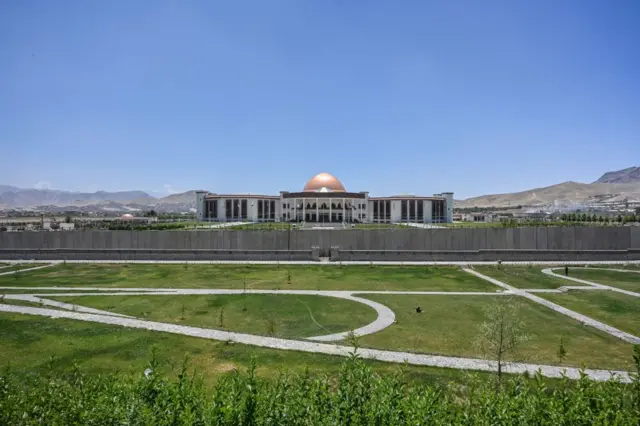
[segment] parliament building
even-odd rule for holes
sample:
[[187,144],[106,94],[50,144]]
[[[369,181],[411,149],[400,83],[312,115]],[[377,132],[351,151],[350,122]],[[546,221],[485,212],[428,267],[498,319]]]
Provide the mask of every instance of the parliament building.
[[197,192],[197,219],[201,221],[226,222],[299,222],[326,223],[336,222],[355,223],[437,223],[452,222],[453,214],[453,192],[446,192],[429,196],[400,195],[385,197],[370,197],[368,192],[348,192],[340,181],[329,173],[320,173],[309,180],[300,192],[280,191],[280,195],[230,194],[218,194],[201,191]]

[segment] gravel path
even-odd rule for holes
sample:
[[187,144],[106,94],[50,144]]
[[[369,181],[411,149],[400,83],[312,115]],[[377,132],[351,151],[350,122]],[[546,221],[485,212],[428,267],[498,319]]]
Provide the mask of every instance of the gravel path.
[[[49,263],[44,265],[36,267],[6,272],[4,272],[0,273],[0,276],[7,275],[9,275],[24,272],[36,270],[44,268],[51,267],[56,265],[56,263]],[[36,262],[39,263],[43,263],[41,262]],[[11,265],[9,266],[13,266],[15,265]],[[16,263],[21,263],[19,262],[18,262]]]
[[98,314],[132,318],[131,316],[85,307],[78,305],[70,304],[42,298],[35,295],[17,294],[8,294],[4,295],[4,299],[13,300],[20,300],[63,309],[78,312]]
[[[600,289],[613,291],[625,294],[634,297],[640,297],[640,293],[635,292],[622,289],[606,285],[601,284],[596,282],[584,280],[570,276],[566,276],[562,274],[557,274],[553,271],[562,268],[547,268],[542,270],[543,273],[551,276],[564,279],[594,287]],[[576,269],[582,269],[591,270],[595,269],[604,270],[611,270],[619,272],[639,272],[637,271],[631,271],[620,269],[594,268],[573,268]]]
[[640,344],[640,337],[635,336],[620,330],[581,314],[563,307],[547,300],[532,294],[522,289],[518,289],[500,281],[468,268],[463,268],[464,271],[493,283],[515,294],[526,298],[572,318],[584,324],[588,325],[633,344]]
[[[354,351],[352,347],[315,342],[292,340],[252,335],[155,322],[136,319],[94,314],[29,307],[0,304],[0,312],[5,312],[44,316],[52,318],[63,318],[165,332],[222,341],[227,341],[282,350],[289,350],[343,356],[347,356]],[[477,359],[428,355],[360,348],[356,353],[363,358],[389,362],[404,363],[415,365],[483,371],[497,371],[497,362]],[[558,378],[564,375],[572,379],[577,379],[581,376],[581,369],[524,363],[508,363],[502,370],[508,373],[525,373],[534,374],[538,372],[544,376]],[[587,369],[582,372],[594,380],[603,381],[615,377],[624,382],[631,382],[631,377],[628,372]]]
[[[395,315],[388,307],[356,295],[376,294],[415,295],[519,295],[628,342],[640,344],[639,338],[531,294],[531,291],[544,292],[562,292],[570,289],[619,290],[599,284],[573,279],[587,286],[565,286],[555,290],[540,289],[528,290],[519,289],[470,269],[466,265],[494,265],[496,262],[342,262],[338,263],[323,263],[329,265],[459,265],[466,272],[488,281],[504,289],[493,292],[391,291],[335,291],[289,290],[192,289],[106,288],[84,287],[0,287],[1,289],[35,291],[74,291],[74,293],[10,294],[3,296],[9,299],[25,300],[65,309],[60,310],[0,304],[0,312],[9,312],[58,318],[65,318],[180,334],[197,337],[234,342],[271,348],[345,356],[352,352],[354,348],[319,342],[343,340],[349,332],[312,337],[306,340],[290,340],[141,320],[127,316],[46,299],[41,296],[124,295],[188,295],[211,294],[275,294],[308,295],[335,297],[366,304],[376,310],[379,317],[373,322],[352,332],[358,336],[377,332],[394,323]],[[364,358],[417,365],[484,371],[497,371],[497,364],[493,361],[469,358],[451,357],[368,349],[358,349],[358,354]],[[503,370],[510,373],[538,372],[547,377],[560,377],[564,375],[572,379],[580,378],[580,370],[575,368],[521,363],[509,363]],[[318,265],[318,262],[190,261],[73,261],[68,263],[90,263],[229,264],[285,264]],[[628,372],[588,369],[583,372],[595,380],[608,380],[614,375],[627,383],[631,378]],[[63,262],[52,262],[47,265],[0,274],[4,275],[50,267]],[[501,262],[505,265],[552,264],[552,262]],[[596,264],[623,264],[632,262],[592,262]],[[554,273],[549,269],[550,275],[571,279]],[[574,262],[583,265],[591,262]],[[562,266],[573,262],[561,262]],[[15,263],[37,263],[32,261]]]
[[[354,330],[333,334],[310,337],[307,340],[324,341],[335,341],[344,340],[351,332],[356,336],[362,336],[375,333],[384,329],[395,322],[395,313],[383,304],[359,297],[353,296],[353,292],[347,291],[288,290],[267,290],[217,289],[182,289],[178,288],[157,290],[148,288],[131,291],[133,289],[101,289],[100,293],[96,293],[93,288],[85,288],[85,292],[79,291],[66,293],[5,294],[6,299],[22,300],[34,302],[79,312],[123,316],[109,312],[40,298],[44,296],[55,297],[106,296],[118,296],[125,295],[129,296],[170,295],[176,296],[181,295],[231,295],[254,294],[306,295],[332,297],[348,300],[366,305],[376,310],[377,318],[371,323]],[[77,290],[77,288],[64,287],[68,289]],[[0,287],[1,291],[7,287]],[[22,289],[31,290],[26,288]]]

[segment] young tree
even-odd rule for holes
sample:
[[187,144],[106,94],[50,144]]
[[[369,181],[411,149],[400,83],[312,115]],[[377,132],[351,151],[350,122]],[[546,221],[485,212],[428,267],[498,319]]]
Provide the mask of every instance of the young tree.
[[564,345],[563,339],[561,336],[559,345],[557,350],[557,354],[559,361],[560,364],[562,364],[566,358],[567,356],[567,351]]
[[72,223],[72,217],[69,215],[68,214],[65,218],[65,223],[70,224],[68,223]]
[[484,309],[485,321],[479,326],[478,341],[478,345],[480,350],[485,357],[496,361],[497,365],[497,371],[498,383],[501,382],[503,369],[506,358],[512,358],[517,355],[517,351],[522,344],[529,340],[529,336],[525,332],[525,325],[519,314],[521,305],[516,297],[510,296],[495,297],[495,301]]

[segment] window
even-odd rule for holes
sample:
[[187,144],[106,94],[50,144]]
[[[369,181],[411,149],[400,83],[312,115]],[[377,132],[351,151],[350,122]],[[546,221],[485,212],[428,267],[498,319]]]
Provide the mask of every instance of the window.
[[415,221],[416,217],[416,200],[410,200],[409,203],[409,210],[410,220]]
[[275,216],[276,206],[275,200],[271,200],[270,205],[270,219],[271,219],[275,220]]
[[236,219],[240,217],[240,200],[236,199],[234,200],[233,201],[233,218]]
[[401,219],[403,220],[407,220],[408,218],[408,204],[407,200],[401,200]]
[[417,203],[417,219],[419,222],[423,222],[424,220],[424,201],[422,200],[418,200]]
[[385,201],[385,219],[390,220],[391,216],[391,201]]
[[209,218],[217,219],[218,217],[218,200],[213,200],[209,202],[209,207],[208,214]]
[[231,219],[232,217],[232,200],[228,199],[225,202],[225,216],[227,219]]
[[243,219],[247,219],[247,212],[248,214],[247,207],[247,200],[241,200],[241,218]]
[[257,204],[258,214],[258,219],[263,219],[263,200],[258,200],[258,206]]

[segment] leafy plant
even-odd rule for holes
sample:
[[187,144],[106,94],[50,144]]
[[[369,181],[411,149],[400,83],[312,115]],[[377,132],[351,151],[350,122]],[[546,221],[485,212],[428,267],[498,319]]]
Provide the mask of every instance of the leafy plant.
[[[640,420],[640,381],[636,374],[629,385],[613,380],[595,383],[585,375],[575,382],[566,378],[551,383],[536,375],[532,377],[512,376],[498,389],[476,375],[468,375],[465,385],[417,385],[408,383],[402,367],[394,374],[379,375],[372,371],[372,367],[353,352],[344,362],[335,377],[313,376],[308,370],[301,374],[284,371],[277,378],[260,378],[255,358],[250,360],[248,368],[221,375],[212,389],[206,389],[200,376],[190,372],[186,357],[173,377],[165,376],[162,364],[154,354],[147,368],[134,375],[113,374],[85,375],[75,366],[62,371],[54,357],[45,373],[20,376],[8,369],[0,374],[0,425],[54,424],[59,425],[78,424],[231,425],[295,424],[314,425],[414,425],[418,424],[537,425],[590,425],[594,424],[637,425]],[[635,348],[636,362],[640,370],[640,349]]]

